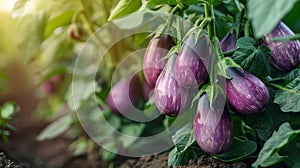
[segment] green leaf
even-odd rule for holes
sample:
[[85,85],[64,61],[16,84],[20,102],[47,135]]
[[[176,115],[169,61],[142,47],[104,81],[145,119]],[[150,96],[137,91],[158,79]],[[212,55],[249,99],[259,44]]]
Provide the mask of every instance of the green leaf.
[[266,140],[271,136],[272,132],[276,130],[281,124],[289,120],[289,118],[288,114],[286,114],[282,113],[278,105],[274,104],[275,103],[270,102],[266,109],[266,110],[259,114],[249,115],[242,116],[243,119],[246,124],[255,130],[256,130],[259,138],[265,141]]
[[271,56],[271,52],[268,48],[264,46],[260,46],[257,48],[255,47],[259,44],[257,44],[256,40],[248,37],[242,37],[237,40],[237,49],[234,53],[232,57],[233,60],[237,63],[242,66],[242,68],[252,74],[253,74],[261,79],[263,79],[271,73],[271,70],[269,62],[269,57]]
[[294,4],[298,0],[251,0],[249,1],[248,2],[249,17],[252,21],[252,24],[254,31],[256,37],[259,38],[268,33],[272,31],[272,30],[287,13],[293,8]]
[[285,123],[280,126],[278,131],[274,131],[273,135],[266,141],[262,149],[259,153],[257,160],[252,164],[252,167],[256,168],[260,166],[265,167],[271,166],[276,164],[282,161],[287,157],[285,156],[280,156],[278,153],[281,149],[293,140],[300,132],[300,130],[293,130],[290,125],[289,123]]
[[243,141],[239,141],[235,140],[230,147],[227,152],[217,155],[217,157],[218,159],[224,162],[236,162],[242,160],[246,158],[256,151],[257,147],[256,143],[253,141],[249,140]]
[[284,82],[284,89],[281,90],[276,93],[274,103],[279,104],[282,111],[285,112],[300,112],[300,69],[296,69],[292,71],[285,77]]
[[168,167],[171,167],[183,165],[187,164],[190,160],[193,160],[198,158],[205,153],[196,145],[198,144],[191,145],[188,149],[183,152],[179,152],[176,147],[169,153],[168,158]]
[[37,137],[38,142],[39,141],[42,141],[51,139],[55,138],[63,133],[71,126],[72,120],[72,116],[70,115],[66,115],[53,122],[44,129],[42,131]]
[[139,9],[142,5],[142,4],[141,0],[120,0],[117,5],[111,12],[110,17],[109,15],[108,21],[109,21],[120,18],[134,12]]
[[18,28],[16,32],[16,42],[22,54],[25,61],[30,61],[32,57],[36,55],[40,48],[40,46],[44,39],[44,31],[46,26],[47,18],[47,17],[44,12],[33,12],[35,13],[30,13],[23,16],[19,18],[17,24]]
[[9,120],[11,119],[13,114],[15,114],[16,110],[16,108],[15,104],[9,102],[5,103],[5,104],[1,106],[0,111],[1,119]]
[[[199,0],[148,0],[147,5],[151,6],[156,5],[160,5],[167,4],[173,6],[177,4],[185,5],[187,6],[195,4],[199,4],[201,1]],[[221,0],[202,0],[203,3],[204,2],[210,5],[218,5],[223,1]]]
[[131,124],[127,125],[123,125],[121,129],[121,132],[127,136],[122,136],[120,139],[120,140],[122,143],[123,147],[127,148],[128,147],[134,143],[142,133],[144,131],[145,125],[146,124]]
[[51,19],[47,24],[45,29],[44,36],[46,38],[48,38],[56,28],[70,24],[72,19],[75,12],[73,11],[67,11]]
[[285,164],[289,167],[294,167],[296,168],[299,164],[300,166],[300,160],[298,159],[300,155],[300,149],[299,144],[300,140],[300,136],[298,135],[295,139],[280,151],[280,155],[283,155],[288,156],[284,161]]
[[195,141],[194,133],[192,125],[192,123],[189,123],[187,124],[176,132],[172,137],[172,141],[174,142],[175,146],[179,152],[183,152],[192,145]]

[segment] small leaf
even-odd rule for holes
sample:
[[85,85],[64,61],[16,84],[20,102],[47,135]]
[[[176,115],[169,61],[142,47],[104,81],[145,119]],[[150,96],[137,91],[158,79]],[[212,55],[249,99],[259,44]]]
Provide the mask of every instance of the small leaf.
[[266,141],[262,149],[259,153],[257,160],[252,164],[252,167],[256,168],[260,166],[265,167],[271,166],[276,164],[280,162],[286,158],[286,156],[280,156],[278,153],[281,149],[294,139],[300,132],[300,130],[293,130],[290,125],[289,123],[285,123],[280,126],[278,131],[274,131],[273,135]]
[[193,128],[191,123],[189,123],[187,124],[176,132],[172,137],[172,141],[174,142],[175,146],[179,152],[183,152],[192,145],[195,141],[194,133]]
[[144,131],[145,125],[146,124],[128,124],[130,125],[126,125],[122,126],[121,131],[122,133],[126,135],[127,136],[122,136],[120,140],[121,140],[123,147],[126,148],[133,144],[139,137],[142,133]]
[[279,22],[293,7],[297,0],[249,0],[248,3],[249,17],[252,21],[252,25],[254,30],[255,36],[258,38],[272,31],[272,30]]
[[283,112],[300,112],[300,69],[296,69],[292,71],[286,76],[284,81],[285,85],[286,86],[282,87],[286,89],[282,90],[281,90],[276,93],[274,103],[279,104]]
[[184,152],[180,152],[175,148],[169,153],[168,158],[168,167],[171,167],[183,165],[187,164],[190,160],[194,160],[198,158],[205,153],[195,144],[196,145],[191,146],[186,150]]
[[51,34],[56,28],[70,24],[72,19],[75,12],[73,11],[67,11],[53,18],[49,21],[48,22],[45,29],[45,33],[44,34],[45,38],[48,38]]
[[108,21],[109,21],[120,18],[134,12],[140,8],[142,4],[141,0],[120,0],[117,5],[111,12],[110,17],[109,15]]
[[16,112],[16,108],[15,104],[9,102],[7,103],[6,103],[3,105],[2,106],[0,109],[1,111],[0,110],[1,118],[2,118],[6,120],[10,120],[11,119],[13,114]]
[[72,122],[72,118],[71,115],[66,115],[55,121],[49,125],[44,129],[43,130],[37,137],[38,142],[39,141],[42,141],[51,139],[55,138],[60,135],[64,132],[70,127]]
[[235,140],[228,150],[227,152],[217,155],[217,158],[222,161],[225,162],[236,162],[242,160],[246,158],[250,155],[256,151],[257,147],[256,143],[253,141],[249,140],[240,142],[240,141]]

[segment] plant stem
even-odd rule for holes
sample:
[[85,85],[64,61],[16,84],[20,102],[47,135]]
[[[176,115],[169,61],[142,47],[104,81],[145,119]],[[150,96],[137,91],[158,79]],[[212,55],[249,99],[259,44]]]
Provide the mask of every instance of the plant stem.
[[300,40],[300,34],[296,34],[294,35],[288,36],[276,37],[269,39],[272,41],[283,41],[296,40]]
[[287,88],[280,85],[279,85],[272,83],[267,83],[267,85],[272,86],[278,89],[291,93],[296,94],[300,94],[300,92]]

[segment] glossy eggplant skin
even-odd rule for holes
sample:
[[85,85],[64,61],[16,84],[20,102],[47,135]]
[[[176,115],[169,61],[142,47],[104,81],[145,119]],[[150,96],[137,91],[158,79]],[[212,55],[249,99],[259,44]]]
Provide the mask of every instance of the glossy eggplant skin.
[[207,153],[212,154],[218,154],[224,152],[230,145],[233,139],[233,124],[226,106],[214,108],[214,110],[211,109],[210,106],[207,95],[205,94],[200,97],[198,104],[197,112],[196,112],[193,123],[194,133],[197,142],[201,149]]
[[153,88],[155,84],[157,79],[164,67],[166,63],[166,60],[160,60],[165,57],[168,52],[175,44],[171,36],[167,35],[163,35],[165,36],[159,37],[154,36],[152,40],[150,42],[147,48],[146,52],[144,56],[143,69],[144,76],[148,84]]
[[125,115],[131,113],[136,110],[138,109],[136,107],[141,99],[142,101],[144,96],[143,93],[143,87],[141,82],[138,76],[129,76],[124,78],[111,88],[111,89],[107,97],[106,101],[112,112],[118,115],[122,115],[121,114]]
[[222,50],[222,52],[224,52],[231,51],[236,49],[236,33],[234,29],[232,30],[228,33],[226,35],[220,42],[220,46]]
[[196,43],[195,42],[196,35],[194,34],[190,34],[184,41],[184,43],[179,53],[175,63],[175,76],[178,82],[182,87],[189,88],[196,88],[203,84],[206,80],[208,76],[207,67],[208,69],[209,61],[209,57],[211,56],[212,52],[211,44],[208,38],[204,35],[200,37]]
[[176,116],[186,111],[190,105],[191,99],[188,89],[181,87],[177,82],[174,76],[174,70],[173,72],[174,67],[174,63],[177,56],[176,54],[173,54],[169,59],[164,70],[161,73],[156,83],[154,90],[155,102],[158,109],[163,113],[169,116]]
[[288,72],[292,70],[299,65],[300,61],[300,45],[299,41],[295,40],[291,41],[278,41],[280,42],[271,41],[270,38],[279,37],[283,36],[294,35],[294,33],[282,22],[280,22],[274,29],[271,33],[265,35],[265,37],[267,41],[267,45],[270,49],[272,52],[272,56],[270,59],[271,66],[272,65],[280,71],[284,72]]
[[263,111],[267,105],[270,99],[269,92],[266,86],[260,79],[253,75],[245,71],[244,72],[238,69],[234,68],[228,68],[227,71],[228,76],[232,78],[227,80],[226,81],[226,95],[230,103],[233,107],[235,109],[242,114],[250,114],[259,113]]

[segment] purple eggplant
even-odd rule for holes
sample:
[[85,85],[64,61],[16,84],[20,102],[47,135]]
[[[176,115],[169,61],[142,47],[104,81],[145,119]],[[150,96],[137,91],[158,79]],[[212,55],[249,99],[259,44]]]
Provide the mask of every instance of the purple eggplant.
[[177,56],[177,54],[174,54],[169,58],[165,68],[161,73],[156,83],[154,91],[155,101],[157,108],[163,113],[170,116],[176,116],[183,112],[187,110],[190,105],[191,99],[189,92],[186,88],[182,88],[177,82],[174,76],[174,70],[173,72],[174,67],[174,63]]
[[227,75],[232,78],[226,81],[226,95],[230,103],[233,107],[235,109],[239,112],[243,114],[250,114],[259,113],[263,111],[267,105],[269,101],[270,95],[269,97],[269,92],[267,88],[263,82],[260,79],[253,75],[245,71],[244,72],[239,69],[235,68],[228,68],[227,71]]
[[295,35],[294,34],[283,22],[280,22],[271,33],[265,35],[267,41],[267,45],[270,49],[272,52],[272,57],[270,57],[270,63],[279,70],[283,72],[288,72],[290,71],[299,65],[300,61],[300,45],[299,41],[295,40],[291,41],[281,41],[277,42],[269,40],[272,38],[291,35]]
[[223,52],[231,51],[236,49],[236,33],[234,29],[232,30],[228,33],[226,35],[220,42],[220,46]]
[[143,89],[142,84],[138,76],[131,77],[131,76],[123,79],[115,85],[112,88],[107,97],[106,101],[108,105],[111,109],[113,113],[120,115],[121,113],[124,115],[128,114],[136,110],[136,106],[138,105],[139,101],[143,99]]
[[206,94],[200,97],[196,114],[195,115],[193,124],[194,132],[195,137],[198,144],[202,150],[208,153],[213,154],[218,154],[224,152],[230,145],[233,139],[233,124],[230,117],[229,113],[226,107],[224,108],[225,99],[223,98],[223,107],[221,102],[216,102],[219,103],[219,108],[214,106],[214,110],[210,108],[210,103]]
[[184,43],[179,53],[175,63],[175,76],[178,82],[182,87],[189,88],[195,88],[203,84],[206,80],[208,76],[207,68],[209,58],[212,52],[212,50],[211,45],[209,40],[206,36],[202,35],[198,40],[199,41],[195,42],[196,36],[196,34],[190,34],[184,41]]
[[157,79],[164,67],[166,63],[166,60],[160,60],[165,57],[168,52],[175,44],[173,40],[170,35],[166,35],[162,37],[158,37],[154,36],[152,40],[150,42],[148,46],[144,57],[143,68],[144,75],[147,82],[153,88],[155,84]]

